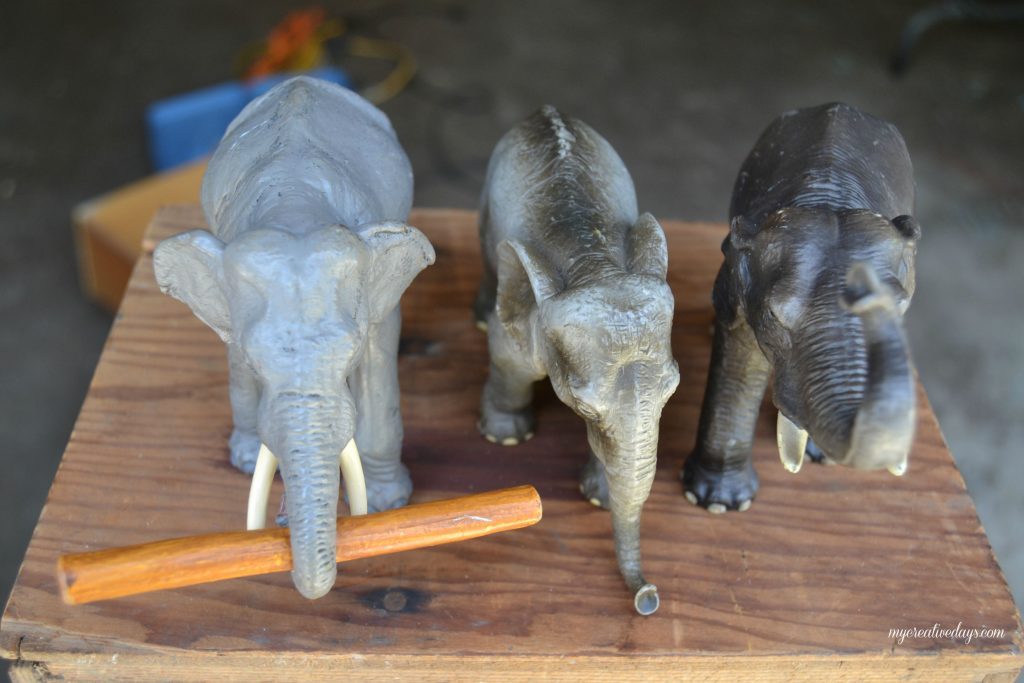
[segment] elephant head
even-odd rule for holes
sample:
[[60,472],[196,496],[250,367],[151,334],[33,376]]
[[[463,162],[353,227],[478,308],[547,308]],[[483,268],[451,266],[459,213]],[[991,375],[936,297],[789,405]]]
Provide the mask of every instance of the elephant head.
[[640,548],[641,509],[649,494],[655,475],[661,411],[679,383],[678,365],[673,358],[670,339],[675,298],[666,283],[667,251],[663,230],[653,217],[644,213],[626,236],[623,261],[590,262],[590,273],[569,285],[541,253],[515,241],[500,244],[497,311],[504,326],[544,364],[558,398],[585,421],[590,449],[604,467],[618,564],[640,614],[649,614],[658,608],[658,592],[642,575]]
[[161,242],[154,255],[154,265],[160,289],[186,303],[200,319],[237,350],[259,385],[258,436],[279,461],[285,488],[294,566],[292,574],[296,589],[310,600],[328,593],[335,580],[336,517],[339,488],[339,453],[353,436],[357,415],[346,379],[361,359],[369,327],[396,308],[401,295],[419,271],[434,261],[434,251],[419,230],[397,223],[384,223],[353,232],[343,226],[331,226],[300,235],[268,229],[245,232],[226,245],[208,232],[196,229]]
[[761,349],[774,368],[773,400],[778,410],[778,443],[782,462],[791,472],[799,470],[809,436],[830,461],[861,469],[887,468],[896,475],[904,473],[915,426],[915,377],[901,320],[914,291],[914,265],[920,228],[910,215],[890,219],[865,210],[832,211],[821,208],[786,208],[769,215],[758,228],[741,216],[733,218],[725,249],[731,286]]

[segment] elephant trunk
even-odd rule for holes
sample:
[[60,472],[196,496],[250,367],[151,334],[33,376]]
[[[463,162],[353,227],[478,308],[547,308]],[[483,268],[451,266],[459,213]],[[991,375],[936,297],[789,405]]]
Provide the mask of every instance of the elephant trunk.
[[616,554],[620,571],[629,589],[633,592],[635,609],[641,615],[652,615],[658,608],[660,601],[656,586],[647,582],[642,573],[640,546],[641,509],[650,491],[654,467],[653,460],[648,468],[651,474],[646,477],[646,482],[632,482],[630,475],[613,475],[609,472],[608,476],[612,523]]
[[309,600],[324,596],[332,588],[336,577],[336,524],[339,487],[339,455],[351,432],[343,433],[339,425],[352,424],[351,420],[340,419],[342,412],[336,402],[321,396],[295,396],[281,399],[273,410],[275,423],[282,426],[282,431],[272,447],[279,460],[285,491],[293,560],[292,578],[297,590]]
[[[887,468],[895,474],[903,474],[914,432],[916,412],[913,372],[900,314],[892,293],[880,282],[869,265],[858,263],[850,268],[839,302],[851,315],[835,310],[835,290],[823,292],[818,305],[819,319],[802,343],[804,372],[802,386],[809,410],[807,429],[817,444],[834,462],[861,469]],[[780,413],[779,426],[779,448],[783,461],[793,471],[799,468],[807,433]]]
[[867,375],[863,399],[852,425],[845,463],[861,469],[887,468],[896,475],[905,472],[916,423],[916,397],[912,367],[901,319],[893,296],[878,280],[873,271],[867,266],[858,264],[851,268],[843,298],[844,305],[860,318],[867,356]]
[[657,419],[653,423],[653,428],[638,436],[640,440],[626,438],[621,442],[625,447],[614,448],[611,453],[602,448],[600,439],[590,439],[592,448],[605,465],[616,555],[621,574],[634,597],[634,607],[640,615],[651,615],[659,608],[660,600],[656,586],[647,582],[642,571],[640,543],[641,517],[642,508],[650,493],[656,471],[656,447],[658,436]]

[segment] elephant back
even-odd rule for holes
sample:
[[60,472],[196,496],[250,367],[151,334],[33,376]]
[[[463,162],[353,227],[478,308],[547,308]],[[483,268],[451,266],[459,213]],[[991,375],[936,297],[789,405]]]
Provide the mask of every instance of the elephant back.
[[785,207],[822,207],[834,210],[863,209],[879,213],[889,218],[913,213],[914,191],[912,163],[903,138],[894,125],[846,104],[833,103],[784,113],[764,131],[745,161],[736,180],[730,210],[731,217],[743,216],[759,226],[765,216]]
[[[201,190],[202,205],[212,232],[227,242],[243,231],[262,228],[265,215],[285,202],[304,203],[317,209],[326,219],[352,228],[382,221],[405,221],[411,208],[413,183],[411,166],[386,115],[356,93],[334,84],[307,77],[296,77],[282,83],[248,105],[231,123],[209,164]],[[297,233],[314,227],[298,223],[287,227]]]

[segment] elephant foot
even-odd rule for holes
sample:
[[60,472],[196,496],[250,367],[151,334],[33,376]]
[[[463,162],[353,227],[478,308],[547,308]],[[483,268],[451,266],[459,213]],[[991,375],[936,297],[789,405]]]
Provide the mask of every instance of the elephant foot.
[[373,513],[398,508],[407,504],[413,489],[412,481],[407,468],[400,462],[393,475],[389,477],[372,477],[367,472],[366,487],[368,512]]
[[515,412],[504,412],[485,404],[483,408],[483,414],[478,424],[478,428],[481,433],[488,441],[506,446],[513,446],[526,441],[533,437],[535,428],[535,418],[531,407]]
[[252,474],[255,468],[261,443],[259,437],[255,432],[245,431],[234,428],[229,440],[230,462],[237,469],[247,474]]
[[700,463],[699,457],[691,455],[684,464],[682,479],[685,497],[693,504],[706,508],[709,512],[717,514],[732,510],[743,511],[749,509],[758,489],[759,481],[752,464],[749,460],[741,468],[722,471],[713,471]]
[[610,501],[604,464],[591,452],[590,458],[584,467],[581,473],[580,490],[584,497],[592,504],[601,508],[610,509]]

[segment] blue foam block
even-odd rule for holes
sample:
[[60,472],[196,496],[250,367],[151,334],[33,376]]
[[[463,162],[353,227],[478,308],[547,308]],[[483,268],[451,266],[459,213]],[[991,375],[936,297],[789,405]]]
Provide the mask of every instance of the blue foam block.
[[[147,138],[151,161],[156,170],[162,171],[197,159],[213,151],[230,123],[251,100],[263,94],[275,85],[296,74],[278,74],[250,83],[228,82],[155,102],[146,109]],[[333,67],[321,67],[306,74],[350,88],[351,82],[346,73]]]

